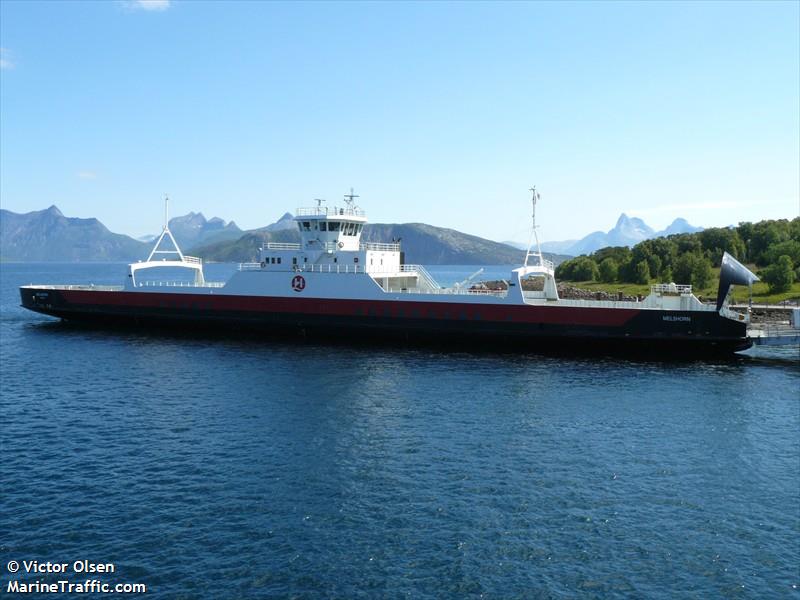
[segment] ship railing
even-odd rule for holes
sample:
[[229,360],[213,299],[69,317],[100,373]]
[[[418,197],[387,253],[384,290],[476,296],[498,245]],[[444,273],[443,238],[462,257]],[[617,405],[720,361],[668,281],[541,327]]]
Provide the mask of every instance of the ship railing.
[[400,251],[400,243],[388,243],[366,242],[362,242],[358,248],[362,251],[384,251],[395,252]]
[[202,259],[198,257],[183,255],[183,262],[189,263],[191,264],[202,265]]
[[320,206],[316,207],[303,207],[297,209],[297,216],[353,216],[364,217],[365,213],[363,210],[352,207],[329,207]]
[[419,280],[423,281],[427,286],[433,289],[441,289],[441,287],[435,280],[431,274],[421,265],[406,264],[401,266],[401,272],[417,273]]
[[651,285],[651,293],[679,295],[688,295],[692,293],[692,285],[682,285],[671,283],[661,283],[657,284]]
[[249,262],[247,263],[239,263],[238,268],[239,271],[244,271],[261,270],[262,266],[261,263],[255,262]]
[[203,288],[219,288],[224,287],[225,283],[223,282],[205,282],[200,284],[189,281],[141,281],[136,283],[136,287],[180,287]]
[[556,302],[540,297],[527,296],[527,291],[524,295],[525,303],[534,304],[543,304],[557,306],[564,306],[594,308],[629,309],[635,309],[640,310],[643,308],[642,303],[635,301],[603,300],[579,299],[569,299],[561,298]]
[[[289,270],[297,272],[330,273],[355,274],[362,274],[366,272],[364,267],[354,264],[302,264],[298,265],[288,265],[283,268],[279,266],[278,271],[285,270]],[[239,263],[238,268],[239,271],[260,271],[268,265],[255,262]]]
[[537,254],[531,254],[529,258],[529,264],[525,265],[531,267],[535,267],[540,266],[546,269],[551,271],[555,269],[555,264],[551,261]]
[[[400,252],[400,243],[394,243],[362,242],[359,245],[359,251],[369,251]],[[271,250],[288,250],[297,251],[302,249],[302,245],[299,243],[269,242],[265,244],[264,249]],[[321,249],[327,251],[340,250],[337,242],[319,242],[312,239],[313,249]]]
[[266,249],[273,250],[301,250],[301,243],[268,242],[266,245]]
[[790,323],[779,322],[777,323],[761,323],[752,325],[752,326],[748,332],[749,337],[791,337],[798,336],[800,331],[798,328],[794,328]]
[[440,295],[486,296],[502,298],[507,297],[507,290],[476,289],[466,288],[439,288],[435,289],[417,288],[389,288],[386,292],[394,294]]
[[60,290],[91,291],[120,291],[124,290],[124,286],[118,285],[98,285],[91,283],[93,284],[57,284],[53,285],[37,284],[33,284],[23,287],[35,289]]
[[304,264],[302,265],[294,265],[293,268],[296,271],[305,272],[330,273],[353,274],[362,274],[366,273],[365,267],[355,264]]
[[315,239],[308,241],[307,246],[310,250],[320,250],[328,252],[333,252],[339,250],[338,243],[333,241],[325,242]]

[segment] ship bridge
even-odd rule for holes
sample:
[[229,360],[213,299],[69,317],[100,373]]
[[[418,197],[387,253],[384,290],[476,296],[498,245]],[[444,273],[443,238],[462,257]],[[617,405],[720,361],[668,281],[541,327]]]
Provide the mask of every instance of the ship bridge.
[[421,265],[405,265],[399,239],[388,243],[363,242],[361,238],[367,220],[365,212],[354,203],[357,197],[352,190],[344,196],[344,206],[327,206],[324,199],[316,199],[316,206],[298,208],[294,219],[301,237],[301,243],[268,242],[261,249],[260,263],[241,266],[247,269],[370,275],[385,291],[430,291],[442,289]]
[[367,220],[364,211],[352,205],[352,201],[356,196],[351,193],[347,196],[350,200],[346,207],[331,207],[323,206],[323,201],[319,199],[316,207],[306,208],[298,208],[295,220],[302,238],[302,247],[310,251],[319,250],[326,251],[334,246],[341,251],[358,251],[360,237]]

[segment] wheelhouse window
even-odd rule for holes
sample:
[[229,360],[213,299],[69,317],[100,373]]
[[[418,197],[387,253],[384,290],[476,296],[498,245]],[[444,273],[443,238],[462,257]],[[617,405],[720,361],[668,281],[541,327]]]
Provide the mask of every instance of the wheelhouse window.
[[340,227],[340,223],[338,222],[329,222],[328,226],[328,230],[332,232],[336,232],[339,231]]

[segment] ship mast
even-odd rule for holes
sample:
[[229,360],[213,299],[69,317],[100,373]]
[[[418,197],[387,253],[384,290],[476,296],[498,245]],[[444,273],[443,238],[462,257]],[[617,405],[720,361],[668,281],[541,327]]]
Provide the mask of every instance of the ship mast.
[[[526,254],[524,266],[529,266],[528,261],[531,256],[538,257],[538,265],[543,265],[543,259],[537,231],[536,220],[536,202],[540,199],[540,195],[534,186],[528,190],[532,192],[532,224],[531,233],[529,238],[529,242]],[[535,253],[531,251],[534,241],[536,245],[536,251]]]
[[354,190],[351,186],[350,193],[344,195],[344,200],[348,207],[348,211],[351,212],[354,210],[354,200],[360,196],[354,194]]
[[[168,196],[165,196],[165,217],[164,226],[161,234],[153,248],[146,262],[152,261],[155,255],[158,254],[177,255],[180,261],[184,262],[184,257],[168,226]],[[160,246],[165,237],[168,237],[174,249],[161,250]]]

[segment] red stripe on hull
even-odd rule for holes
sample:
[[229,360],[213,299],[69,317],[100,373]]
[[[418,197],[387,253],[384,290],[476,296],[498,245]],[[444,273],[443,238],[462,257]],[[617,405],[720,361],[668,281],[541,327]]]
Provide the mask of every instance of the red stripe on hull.
[[210,311],[238,311],[252,313],[292,313],[348,316],[357,315],[402,318],[417,318],[451,320],[475,320],[505,322],[617,327],[624,325],[641,312],[635,309],[486,304],[382,300],[359,300],[219,295],[92,291],[84,290],[58,290],[66,302],[76,308],[82,306],[98,310],[105,306],[119,308],[163,308]]

